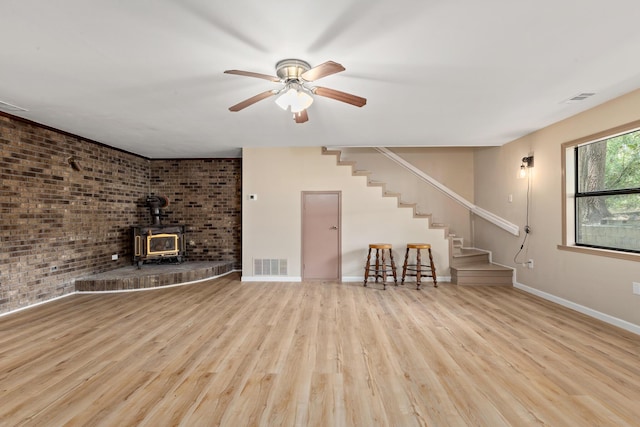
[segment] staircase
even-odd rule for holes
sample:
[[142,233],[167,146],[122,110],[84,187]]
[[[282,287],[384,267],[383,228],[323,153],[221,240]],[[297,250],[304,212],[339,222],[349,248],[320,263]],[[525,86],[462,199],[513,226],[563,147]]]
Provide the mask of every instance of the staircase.
[[490,253],[480,249],[463,247],[463,239],[458,237],[451,237],[451,258],[450,263],[451,279],[451,283],[468,286],[485,285],[491,285],[512,286],[513,282],[513,270],[509,268],[492,263],[490,257]]
[[[398,201],[398,207],[413,208],[413,217],[418,218],[427,218],[430,229],[443,229],[445,238],[449,239],[449,265],[451,277],[451,283],[468,286],[477,285],[492,285],[513,286],[513,270],[509,268],[500,266],[491,262],[490,253],[480,249],[463,247],[463,238],[449,234],[448,225],[433,223],[430,214],[418,213],[416,204],[403,202],[399,193],[390,192],[386,190],[386,183],[372,180],[370,171],[358,170],[354,161],[345,161],[341,159],[341,151],[323,148],[323,154],[336,156],[338,165],[351,166],[353,176],[367,176],[367,186],[382,187],[383,197],[396,197]],[[440,276],[445,272],[439,271]]]
[[372,172],[364,170],[360,170],[356,169],[356,161],[346,161],[341,159],[341,150],[329,150],[325,147],[323,147],[322,154],[336,156],[337,164],[341,166],[350,166],[352,169],[352,176],[363,176],[367,178],[367,186],[372,187],[380,187],[382,192],[382,197],[393,197],[397,199],[397,206],[400,208],[409,208],[413,210],[413,218],[423,218],[428,219],[428,227],[431,229],[443,229],[445,237],[449,235],[448,226],[444,224],[440,224],[432,222],[432,215],[418,212],[416,203],[408,203],[401,200],[401,194],[399,193],[388,191],[386,188],[386,183],[372,180],[371,178]]

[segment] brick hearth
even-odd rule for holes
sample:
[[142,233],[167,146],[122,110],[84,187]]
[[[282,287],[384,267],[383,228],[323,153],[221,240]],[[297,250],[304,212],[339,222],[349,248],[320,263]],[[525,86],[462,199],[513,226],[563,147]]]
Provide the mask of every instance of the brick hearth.
[[76,280],[75,284],[77,292],[131,290],[160,287],[191,282],[211,278],[233,271],[233,262],[218,261],[220,262],[187,262],[180,264],[145,264],[140,270],[135,266],[130,266],[82,278]]

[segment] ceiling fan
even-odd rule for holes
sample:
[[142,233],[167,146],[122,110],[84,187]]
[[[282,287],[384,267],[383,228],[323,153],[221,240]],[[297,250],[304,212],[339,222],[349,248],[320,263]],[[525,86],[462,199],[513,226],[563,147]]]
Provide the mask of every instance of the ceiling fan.
[[298,59],[287,59],[279,61],[276,65],[276,76],[240,70],[227,70],[223,73],[259,78],[282,84],[281,88],[263,92],[228,108],[233,112],[237,112],[262,100],[277,95],[276,102],[280,107],[293,113],[293,118],[298,124],[308,121],[307,109],[313,102],[313,95],[323,96],[359,107],[366,105],[366,99],[355,95],[332,89],[316,86],[311,86],[307,84],[322,78],[346,70],[342,65],[332,61],[328,61],[313,68],[306,62]]

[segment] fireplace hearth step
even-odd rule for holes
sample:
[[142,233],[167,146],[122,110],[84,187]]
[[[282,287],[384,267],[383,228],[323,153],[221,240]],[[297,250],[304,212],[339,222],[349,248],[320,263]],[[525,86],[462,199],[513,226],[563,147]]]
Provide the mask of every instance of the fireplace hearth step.
[[140,269],[133,265],[78,279],[75,282],[76,292],[116,291],[148,289],[187,283],[216,277],[233,271],[233,262],[218,261],[185,262],[181,264],[145,264],[144,268]]

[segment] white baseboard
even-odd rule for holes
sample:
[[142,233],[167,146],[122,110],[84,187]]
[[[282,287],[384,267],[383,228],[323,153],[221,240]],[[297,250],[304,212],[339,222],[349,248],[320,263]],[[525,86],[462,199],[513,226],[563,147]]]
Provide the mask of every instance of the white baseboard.
[[562,298],[556,296],[519,283],[514,281],[514,287],[558,304],[607,323],[621,328],[633,333],[640,335],[640,326],[615,317],[611,316]]
[[1,313],[0,312],[0,317],[11,314],[31,308],[57,300],[70,296],[75,294],[75,291],[66,294],[49,299],[39,302],[26,306],[15,309],[7,312]]
[[343,276],[341,280],[343,282],[363,282],[363,276]]
[[241,281],[246,282],[301,282],[302,280],[300,276],[247,276],[241,275]]
[[[299,276],[242,276],[241,281],[246,282],[301,282],[302,278]],[[343,282],[363,282],[363,276],[343,276],[341,280]],[[451,282],[451,276],[443,276],[437,278],[439,283],[442,282]],[[415,278],[406,278],[405,283],[415,282]],[[388,278],[386,283],[393,283],[393,278]],[[423,280],[431,281],[431,277],[427,277]],[[400,282],[400,278],[398,276],[398,282]]]
[[[342,282],[363,282],[364,280],[363,276],[343,276]],[[438,283],[443,282],[451,282],[451,276],[438,276],[437,279]],[[415,283],[416,280],[415,277],[410,277],[405,279],[405,283]],[[430,277],[424,277],[422,283],[432,282]],[[387,283],[393,283],[393,279],[387,278]],[[402,278],[398,277],[398,282],[400,282]]]

